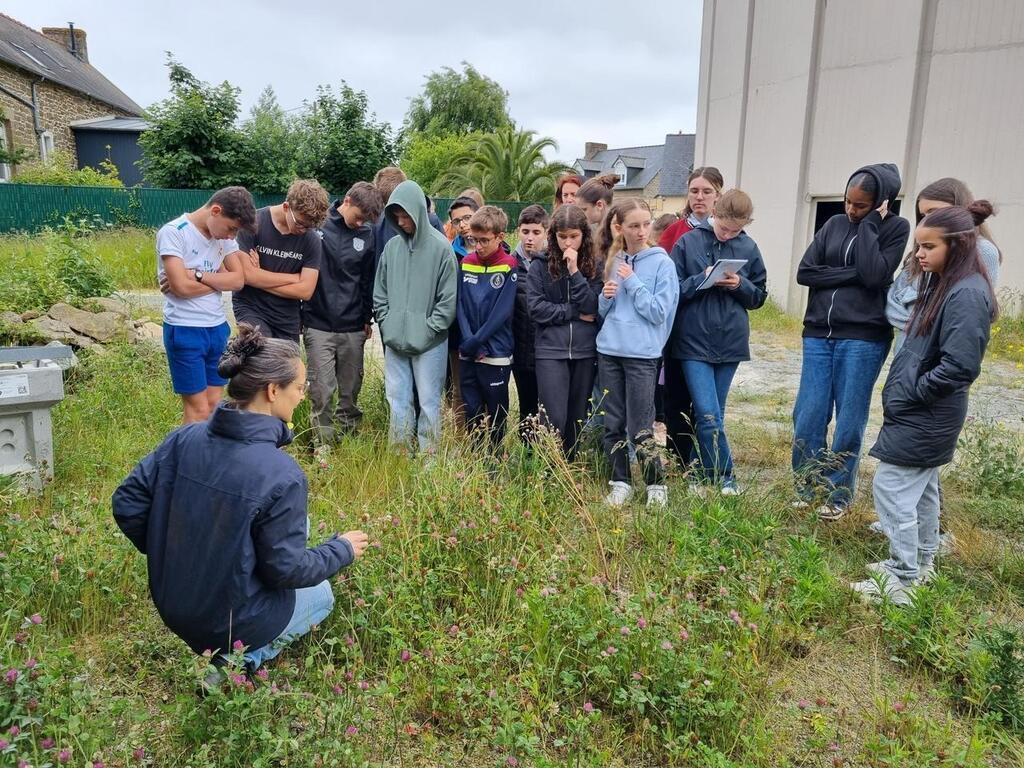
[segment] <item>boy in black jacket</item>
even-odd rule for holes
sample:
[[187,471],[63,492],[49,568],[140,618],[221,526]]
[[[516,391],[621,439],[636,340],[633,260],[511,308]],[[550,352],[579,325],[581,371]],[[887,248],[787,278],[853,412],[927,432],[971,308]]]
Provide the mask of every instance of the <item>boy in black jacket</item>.
[[[852,501],[858,464],[873,389],[891,344],[892,329],[885,316],[886,294],[909,238],[910,223],[890,211],[902,186],[899,171],[893,163],[864,166],[851,175],[845,191],[845,215],[834,215],[816,234],[798,266],[797,282],[810,288],[804,323],[801,381],[794,409],[793,471],[797,474],[798,505],[806,506],[820,493],[825,501],[817,510],[822,521],[840,520]],[[826,446],[827,428],[835,413],[835,424],[831,449]]]
[[[307,355],[311,414],[315,440],[320,446],[330,443],[339,432],[353,432],[359,425],[362,415],[357,402],[363,379],[364,347],[371,335],[372,297],[376,258],[372,223],[379,216],[382,206],[379,194],[372,184],[358,181],[330,210],[322,231],[322,260],[319,280],[311,298],[303,304],[303,336]],[[337,391],[337,403],[332,411],[331,400]]]
[[520,435],[524,443],[532,440],[531,420],[535,420],[538,412],[538,396],[534,349],[535,331],[530,315],[527,298],[527,277],[532,260],[547,251],[547,229],[549,221],[547,212],[541,205],[531,205],[521,211],[518,221],[519,242],[512,255],[517,261],[516,273],[518,278],[513,325],[515,348],[513,370],[519,403]]

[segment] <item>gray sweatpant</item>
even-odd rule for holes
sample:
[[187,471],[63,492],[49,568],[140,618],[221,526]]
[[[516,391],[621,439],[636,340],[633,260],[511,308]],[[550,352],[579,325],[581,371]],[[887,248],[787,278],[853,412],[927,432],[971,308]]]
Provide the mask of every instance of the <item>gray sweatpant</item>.
[[911,584],[918,576],[920,566],[932,564],[939,546],[939,468],[903,467],[881,461],[874,475],[873,492],[876,511],[890,545],[890,557],[884,566],[904,584]]
[[[363,415],[357,404],[364,376],[364,348],[367,335],[362,331],[336,333],[307,328],[302,331],[307,359],[307,372],[311,405],[311,422],[315,431],[314,436],[318,443],[327,443],[332,441],[341,433],[354,431],[359,425]],[[337,391],[337,404],[332,410],[331,401]]]

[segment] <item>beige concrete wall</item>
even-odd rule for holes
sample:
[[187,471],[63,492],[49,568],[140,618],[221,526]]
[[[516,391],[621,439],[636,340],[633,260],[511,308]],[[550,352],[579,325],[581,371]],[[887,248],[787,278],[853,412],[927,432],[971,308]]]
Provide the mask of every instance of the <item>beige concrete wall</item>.
[[705,0],[695,164],[718,165],[730,186],[738,182],[754,199],[756,220],[750,229],[765,255],[772,299],[793,312],[803,311],[804,291],[795,285],[795,268],[811,234],[815,201],[840,198],[850,171],[867,162],[896,162],[904,174],[905,217],[913,219],[913,202],[920,187],[941,176],[963,177],[979,197],[988,197],[1001,209],[991,226],[1006,256],[1000,282],[1004,297],[1024,294],[1024,258],[1016,257],[1014,244],[1024,240],[1024,153],[1018,149],[1024,117],[1024,3],[1008,0],[974,3],[961,0],[862,0],[852,3],[817,0]]

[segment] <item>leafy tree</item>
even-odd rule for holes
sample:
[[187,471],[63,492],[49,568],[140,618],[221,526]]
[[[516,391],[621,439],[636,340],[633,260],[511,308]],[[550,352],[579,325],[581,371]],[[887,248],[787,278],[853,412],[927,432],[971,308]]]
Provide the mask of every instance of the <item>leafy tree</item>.
[[483,75],[464,60],[462,73],[448,67],[428,75],[422,94],[412,99],[404,125],[407,134],[425,133],[431,135],[481,133],[493,132],[512,123],[508,110],[508,94],[498,83]]
[[416,182],[430,194],[438,193],[437,182],[452,165],[453,158],[463,157],[483,134],[475,133],[463,135],[447,134],[436,136],[424,133],[417,133],[405,143],[399,164],[408,177]]
[[398,148],[389,123],[377,121],[376,115],[368,111],[368,99],[365,92],[356,91],[342,81],[338,95],[328,86],[318,86],[316,99],[300,120],[301,136],[298,149],[296,169],[300,177],[317,178],[328,190],[338,194],[343,193],[356,181],[371,179],[378,169],[395,162]]
[[469,186],[476,186],[487,199],[517,201],[546,201],[552,198],[557,177],[568,169],[562,163],[548,163],[542,154],[545,149],[557,149],[557,143],[549,137],[536,138],[535,132],[520,130],[510,126],[480,137],[465,153],[454,159],[450,168],[437,182],[437,188],[450,193]]
[[296,159],[301,134],[297,119],[288,116],[279,104],[274,89],[268,85],[250,111],[250,116],[241,126],[242,140],[238,165],[241,183],[255,193],[275,193],[284,191],[295,177]]
[[143,167],[148,182],[157,186],[185,188],[216,188],[238,182],[238,161],[242,148],[242,136],[236,125],[239,109],[239,89],[226,82],[213,86],[199,80],[168,52],[167,59],[171,91],[170,97],[152,106],[146,115],[153,127],[140,135],[139,143],[143,156]]

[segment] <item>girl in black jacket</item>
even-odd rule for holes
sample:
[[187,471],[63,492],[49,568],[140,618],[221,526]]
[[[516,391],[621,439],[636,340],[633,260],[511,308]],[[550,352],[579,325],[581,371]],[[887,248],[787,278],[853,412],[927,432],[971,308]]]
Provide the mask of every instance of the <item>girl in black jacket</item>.
[[544,421],[560,433],[565,454],[571,458],[575,455],[578,439],[585,419],[596,373],[596,337],[599,326],[598,296],[603,286],[595,260],[591,232],[585,213],[575,205],[563,205],[554,214],[549,232],[547,253],[534,258],[530,266],[527,282],[527,297],[530,315],[536,329],[534,348],[538,398]]
[[[724,415],[727,396],[739,363],[750,359],[748,311],[760,308],[766,302],[766,271],[758,246],[743,230],[752,220],[753,206],[748,194],[732,188],[716,202],[712,221],[703,223],[680,238],[671,253],[680,282],[680,298],[669,346],[672,364],[680,365],[693,403],[694,424],[700,463],[698,478],[701,483],[717,485],[725,496],[739,493],[733,472],[733,461],[724,428]],[[712,285],[704,285],[705,279],[719,259],[745,260],[744,265]]]
[[883,391],[883,427],[870,454],[880,460],[873,486],[876,510],[890,544],[890,559],[867,566],[874,578],[850,585],[864,596],[876,598],[884,594],[900,604],[908,603],[916,585],[930,578],[939,542],[939,468],[951,460],[967,414],[969,387],[978,376],[997,308],[992,286],[979,257],[977,228],[993,212],[990,204],[982,199],[965,208],[957,206],[938,209],[922,219],[915,233],[916,257],[927,280],[907,326],[905,342],[893,361]]
[[[792,465],[797,480],[798,506],[807,506],[817,498],[825,501],[817,510],[821,520],[832,521],[842,518],[852,501],[863,436],[868,418],[871,394],[891,344],[892,329],[885,315],[886,295],[909,238],[910,224],[892,211],[901,186],[899,171],[894,164],[876,164],[859,168],[848,180],[844,199],[845,213],[831,217],[814,237],[797,270],[797,283],[810,287],[804,322],[801,379],[793,414],[794,430]],[[830,446],[825,439],[834,413],[835,422]]]
[[306,372],[297,343],[263,337],[257,329],[243,323],[220,360],[218,372],[228,380],[228,401],[219,405],[208,421],[190,424],[172,433],[134,468],[112,496],[113,515],[120,529],[147,559],[151,595],[164,623],[197,653],[213,652],[214,664],[237,647],[244,647],[246,662],[251,669],[276,656],[287,642],[302,635],[329,615],[335,602],[328,578],[354,561],[367,547],[367,535],[357,529],[308,548],[307,481],[297,462],[280,449],[293,439],[288,423],[305,394]]

